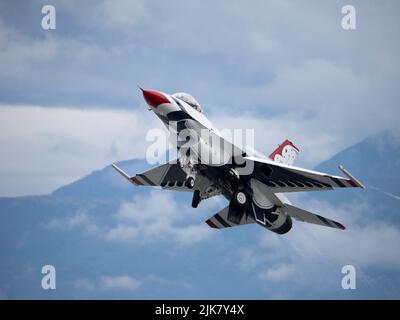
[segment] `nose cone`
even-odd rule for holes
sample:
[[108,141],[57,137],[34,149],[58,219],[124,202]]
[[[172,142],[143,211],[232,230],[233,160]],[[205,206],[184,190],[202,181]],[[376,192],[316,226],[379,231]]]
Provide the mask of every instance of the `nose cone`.
[[163,93],[156,91],[150,90],[146,90],[142,89],[144,98],[146,100],[147,104],[155,108],[161,104],[166,103],[171,103],[168,99]]

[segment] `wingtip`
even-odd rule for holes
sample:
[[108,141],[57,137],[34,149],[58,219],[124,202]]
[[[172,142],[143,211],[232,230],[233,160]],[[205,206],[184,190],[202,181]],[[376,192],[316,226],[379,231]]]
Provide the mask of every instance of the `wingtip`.
[[347,229],[345,228],[347,227],[342,224],[336,221],[333,221],[332,219],[332,221],[337,228],[343,230]]
[[344,224],[338,223],[337,223],[339,227],[339,229],[344,230],[346,230],[346,226],[342,225]]
[[347,178],[348,178],[358,187],[365,189],[365,186],[357,179],[346,169],[345,169],[343,165],[338,165],[339,168]]
[[115,164],[114,163],[110,165],[120,174],[128,180],[132,182],[131,179],[131,177]]

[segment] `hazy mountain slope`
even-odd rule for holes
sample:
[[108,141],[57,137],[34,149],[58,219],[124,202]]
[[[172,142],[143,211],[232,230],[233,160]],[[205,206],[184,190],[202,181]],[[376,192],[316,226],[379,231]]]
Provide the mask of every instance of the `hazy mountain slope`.
[[400,137],[389,132],[385,132],[374,136],[370,137],[340,152],[330,159],[319,164],[315,169],[320,171],[339,174],[341,172],[336,168],[339,164],[343,165],[365,185],[366,189],[361,192],[358,190],[338,190],[334,192],[322,193],[318,198],[334,203],[368,202],[374,209],[364,213],[367,219],[383,219],[400,225],[400,197],[396,198],[400,193]]

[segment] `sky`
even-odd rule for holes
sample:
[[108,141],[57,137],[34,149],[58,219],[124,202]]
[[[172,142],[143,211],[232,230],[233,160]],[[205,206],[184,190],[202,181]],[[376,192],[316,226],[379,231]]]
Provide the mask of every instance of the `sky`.
[[148,146],[144,142],[146,130],[163,126],[147,112],[137,85],[170,93],[181,91],[192,93],[202,105],[207,115],[218,128],[255,128],[255,148],[266,154],[287,137],[303,149],[298,163],[310,167],[328,158],[340,150],[380,130],[397,128],[399,68],[398,60],[400,23],[397,17],[398,1],[351,1],[356,9],[356,30],[344,30],[341,25],[343,1],[254,1],[250,7],[246,1],[204,1],[200,2],[174,1],[123,1],[51,1],[56,10],[56,30],[43,30],[41,26],[43,1],[18,2],[2,0],[0,7],[0,120],[2,151],[0,161],[0,195],[7,196],[47,193],[115,160],[140,157]]
[[[0,196],[16,196],[46,194],[87,174],[117,161],[144,157],[150,142],[145,139],[149,130],[164,126],[147,108],[137,86],[171,93],[184,91],[193,95],[217,128],[250,128],[255,130],[255,148],[268,155],[283,139],[290,138],[301,150],[296,165],[310,168],[363,139],[384,130],[398,131],[399,112],[400,54],[400,22],[398,15],[400,4],[397,0],[329,1],[304,0],[234,1],[130,1],[126,0],[50,1],[0,1]],[[296,199],[305,208],[354,226],[345,234],[299,223],[285,238],[266,232],[245,232],[257,245],[251,246],[241,244],[234,256],[224,255],[224,263],[233,266],[245,280],[244,290],[254,285],[270,298],[322,297],[340,282],[337,266],[354,262],[361,270],[361,282],[371,290],[380,288],[380,283],[364,270],[398,273],[400,266],[398,247],[400,236],[398,228],[384,221],[364,223],[363,212],[371,209],[361,202],[337,207],[315,199]],[[100,225],[97,214],[80,211],[63,218],[53,218],[45,228],[64,235],[75,230],[107,247],[109,243],[126,249],[136,244],[150,251],[168,243],[178,258],[217,242],[229,249],[241,233],[234,231],[223,235],[212,233],[195,214],[182,226],[179,213],[186,207],[172,195],[150,190],[146,197],[133,197],[112,213],[113,225]],[[160,283],[170,290],[171,279],[152,274],[136,274],[122,271],[116,274],[104,272],[97,279],[77,278],[72,282],[76,291],[87,292],[89,297],[98,290],[131,292],[143,297],[145,288]],[[341,7],[351,3],[356,9],[356,30],[343,30]],[[56,30],[43,30],[41,8],[48,4],[56,7]],[[204,219],[223,205],[218,199],[202,203]],[[384,283],[384,297],[398,297],[398,288],[391,287],[391,273]],[[337,278],[324,282],[326,274],[337,274]],[[0,298],[7,295],[7,289],[0,288]],[[177,279],[181,285],[193,289],[182,279]]]

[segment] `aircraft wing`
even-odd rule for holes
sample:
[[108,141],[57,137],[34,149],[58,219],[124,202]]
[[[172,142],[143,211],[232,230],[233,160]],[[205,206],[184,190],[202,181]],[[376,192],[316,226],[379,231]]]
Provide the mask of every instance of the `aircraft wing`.
[[347,178],[305,169],[280,163],[274,162],[268,159],[252,157],[245,157],[246,161],[251,161],[254,168],[252,175],[252,177],[262,182],[271,188],[274,193],[293,192],[314,191],[329,190],[335,188],[354,188],[358,187],[363,188],[365,187],[349,172],[340,165],[339,168]]
[[285,204],[284,209],[288,215],[299,221],[306,222],[313,224],[325,226],[333,228],[336,228],[344,230],[346,226],[344,226],[338,222],[332,220],[321,216],[310,212],[300,208],[293,206],[289,204]]
[[207,220],[206,221],[207,224],[212,228],[220,229],[225,228],[233,227],[241,225],[250,224],[255,223],[255,222],[251,217],[244,214],[242,218],[239,223],[235,223],[229,220],[228,219],[229,206],[227,206],[216,214]]
[[[113,163],[113,168],[129,181],[138,186],[150,186],[161,187],[164,189],[168,189],[180,191],[188,191],[193,192],[193,189],[188,188],[184,184],[186,177],[186,175],[177,162],[177,160],[173,160],[167,163],[151,169],[140,174],[136,174],[135,176],[130,176]],[[195,189],[200,189],[202,198],[206,197],[204,193],[212,184],[207,178],[201,175],[198,175],[195,182]]]

